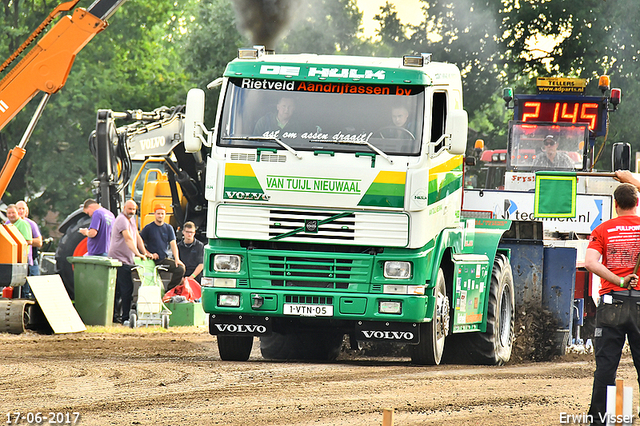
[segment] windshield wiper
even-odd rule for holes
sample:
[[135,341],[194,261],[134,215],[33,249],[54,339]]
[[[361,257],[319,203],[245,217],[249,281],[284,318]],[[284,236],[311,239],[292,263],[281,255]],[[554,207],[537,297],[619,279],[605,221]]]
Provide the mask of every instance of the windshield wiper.
[[282,147],[299,159],[303,158],[292,148],[288,145],[277,138],[272,137],[254,136],[245,136],[241,137],[237,136],[231,137],[222,137],[222,139],[231,140],[247,140],[266,141],[270,141],[278,143]]
[[331,140],[327,139],[325,140],[310,140],[309,143],[333,143],[337,144],[360,145],[365,145],[389,162],[391,164],[393,164],[393,160],[385,153],[381,150],[366,140]]

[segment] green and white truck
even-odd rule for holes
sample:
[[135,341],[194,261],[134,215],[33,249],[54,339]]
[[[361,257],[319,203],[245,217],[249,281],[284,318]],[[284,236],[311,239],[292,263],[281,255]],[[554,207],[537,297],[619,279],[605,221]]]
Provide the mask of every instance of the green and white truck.
[[[508,251],[497,247],[502,234],[511,225],[508,220],[462,218],[463,158],[467,142],[468,117],[463,109],[461,77],[456,65],[432,61],[429,54],[389,58],[268,54],[260,47],[239,50],[239,57],[228,64],[223,77],[214,83],[222,87],[213,131],[204,126],[204,91],[192,88],[186,100],[185,150],[199,153],[203,144],[208,145],[205,196],[208,201],[207,244],[205,251],[202,299],[204,311],[210,314],[210,333],[216,336],[222,360],[248,360],[255,336],[259,337],[262,356],[269,359],[335,359],[347,334],[352,347],[367,340],[409,344],[414,364],[438,364],[444,359],[461,359],[472,363],[501,364],[510,359],[514,330],[514,289]],[[288,123],[277,116],[283,97],[290,104]],[[278,126],[265,130],[265,121]]]

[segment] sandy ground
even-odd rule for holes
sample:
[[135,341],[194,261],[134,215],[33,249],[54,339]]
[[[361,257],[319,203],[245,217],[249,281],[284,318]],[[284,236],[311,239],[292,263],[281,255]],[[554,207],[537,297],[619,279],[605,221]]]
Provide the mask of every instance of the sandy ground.
[[[268,362],[262,359],[256,341],[250,360],[244,363],[220,361],[215,340],[205,328],[177,327],[167,330],[153,328],[132,330],[119,326],[107,329],[95,328],[83,333],[62,335],[43,335],[30,332],[19,335],[0,334],[0,390],[3,420],[15,423],[15,411],[26,417],[16,424],[28,424],[29,417],[39,412],[49,418],[41,424],[51,424],[51,413],[80,413],[76,424],[89,425],[381,425],[383,408],[394,408],[394,425],[562,425],[563,413],[579,416],[588,410],[594,364],[593,355],[570,354],[550,362],[513,364],[502,367],[484,367],[449,365],[434,367],[411,366],[408,358],[374,358],[346,352],[334,363]],[[638,405],[636,375],[629,355],[625,354],[617,375],[634,387],[634,408]],[[74,424],[75,415],[71,414],[69,424]]]

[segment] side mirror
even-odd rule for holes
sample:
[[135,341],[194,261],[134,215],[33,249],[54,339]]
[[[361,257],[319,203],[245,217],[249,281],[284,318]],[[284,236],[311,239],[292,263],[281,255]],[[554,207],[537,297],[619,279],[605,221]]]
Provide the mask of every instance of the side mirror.
[[199,152],[201,149],[203,141],[202,131],[204,119],[205,95],[204,91],[200,89],[195,88],[188,91],[186,102],[185,122],[184,133],[184,141],[185,151],[189,153]]
[[447,148],[450,153],[454,155],[463,155],[466,151],[468,127],[468,116],[465,110],[460,109],[458,110],[451,110],[448,115],[446,127],[448,133],[450,133],[451,137],[448,148]]
[[612,163],[613,171],[620,170],[630,170],[631,160],[631,147],[629,143],[614,143],[612,150]]
[[476,157],[472,156],[465,156],[464,159],[464,164],[467,166],[475,166],[476,164]]

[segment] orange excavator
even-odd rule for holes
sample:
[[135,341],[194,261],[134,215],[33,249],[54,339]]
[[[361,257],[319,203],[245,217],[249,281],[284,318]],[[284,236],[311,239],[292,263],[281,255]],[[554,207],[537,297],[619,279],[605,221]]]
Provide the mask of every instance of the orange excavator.
[[[43,22],[29,37],[0,67],[1,73],[19,57],[23,57],[0,81],[0,131],[40,92],[44,92],[42,98],[20,142],[9,153],[0,173],[0,198],[3,196],[19,164],[26,152],[25,147],[51,95],[60,90],[65,84],[76,56],[81,49],[97,34],[107,27],[107,20],[127,0],[97,0],[87,9],[77,8],[70,14],[63,16],[46,32],[47,27],[61,14],[70,11],[78,4],[79,0],[73,0],[61,4],[53,10]],[[20,287],[26,282],[27,270],[27,243],[13,225],[0,225],[0,286]],[[34,303],[28,300],[16,299],[0,299],[0,314],[8,320],[0,321],[0,332],[22,333],[25,327],[26,309]],[[33,42],[40,37],[38,41],[26,54],[22,55]]]

